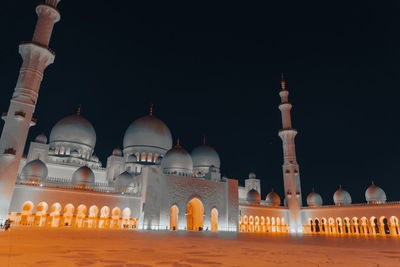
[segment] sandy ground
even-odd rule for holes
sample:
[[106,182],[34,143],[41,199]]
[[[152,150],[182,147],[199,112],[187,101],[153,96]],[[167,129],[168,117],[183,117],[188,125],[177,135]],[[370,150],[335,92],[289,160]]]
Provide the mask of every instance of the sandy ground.
[[188,267],[193,266],[340,266],[380,266],[400,266],[400,238],[329,237],[319,236],[302,236],[228,233],[170,232],[149,232],[114,230],[34,229],[15,229],[8,232],[0,232],[0,266],[114,266],[139,267],[162,266]]

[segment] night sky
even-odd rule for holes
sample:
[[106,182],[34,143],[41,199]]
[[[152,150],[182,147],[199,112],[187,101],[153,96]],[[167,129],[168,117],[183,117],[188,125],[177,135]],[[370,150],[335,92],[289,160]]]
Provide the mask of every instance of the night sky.
[[[41,132],[49,136],[52,126],[63,117],[75,113],[78,105],[82,104],[82,115],[92,123],[97,133],[96,153],[104,164],[115,146],[122,146],[124,132],[132,121],[147,114],[150,105],[154,103],[154,114],[168,125],[175,141],[179,137],[182,145],[189,151],[202,142],[203,134],[220,155],[222,175],[243,181],[252,170],[261,179],[263,200],[272,187],[283,197],[282,158],[282,143],[277,133],[281,126],[281,116],[278,108],[281,72],[285,73],[290,101],[293,105],[292,114],[293,125],[298,131],[296,145],[304,201],[313,186],[322,196],[325,204],[333,203],[332,196],[339,184],[349,191],[354,202],[365,202],[364,193],[372,180],[384,189],[389,201],[400,200],[400,155],[398,107],[400,92],[397,78],[400,74],[399,1],[393,1],[310,1],[219,1],[207,2],[190,1],[178,3],[171,1],[80,1],[62,0],[58,6],[61,12],[61,21],[56,24],[50,46],[56,53],[55,63],[46,69],[34,117],[38,118],[38,125],[30,130],[28,142]],[[2,37],[0,55],[0,111],[7,111],[22,60],[18,53],[18,42],[31,40],[36,18],[34,8],[39,1],[3,0],[0,15]]]

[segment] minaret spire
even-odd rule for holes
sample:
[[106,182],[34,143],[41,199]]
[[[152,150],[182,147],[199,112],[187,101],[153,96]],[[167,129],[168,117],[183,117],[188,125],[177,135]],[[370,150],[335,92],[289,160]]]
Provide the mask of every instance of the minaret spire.
[[154,105],[152,104],[151,104],[149,112],[149,116],[152,116],[153,114],[153,109]]
[[0,140],[0,222],[7,218],[12,195],[14,188],[21,159],[28,133],[29,127],[35,125],[35,121],[32,117],[36,104],[40,85],[43,78],[43,73],[46,67],[54,61],[55,55],[48,47],[54,24],[60,20],[60,14],[57,8],[58,0],[45,0],[45,3],[39,4],[36,9],[38,17],[32,40],[27,42],[22,42],[19,46],[19,52],[23,60],[14,92],[11,99],[9,108],[7,113],[3,113],[2,117],[5,122]]
[[292,125],[290,112],[292,105],[288,100],[289,92],[286,87],[286,82],[282,73],[281,85],[281,89],[279,93],[281,100],[281,104],[278,106],[281,112],[282,122],[282,128],[279,132],[279,135],[282,140],[283,146],[284,162],[282,167],[283,173],[285,192],[285,198],[289,211],[290,216],[289,221],[290,227],[292,232],[302,231],[302,222],[300,209],[302,205],[302,201],[300,181],[299,167],[296,160],[295,143],[296,130],[292,128]]
[[81,109],[82,105],[81,103],[78,107],[77,111],[77,115],[80,116],[81,112]]

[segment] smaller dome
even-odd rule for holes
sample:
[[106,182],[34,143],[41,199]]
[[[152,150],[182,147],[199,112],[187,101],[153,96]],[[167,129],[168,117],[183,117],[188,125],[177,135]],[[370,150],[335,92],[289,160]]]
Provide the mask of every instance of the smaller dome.
[[192,159],[190,155],[183,147],[179,145],[179,141],[178,140],[178,144],[167,152],[161,163],[162,167],[165,173],[179,174],[179,173],[188,175],[192,174],[193,170],[193,163]]
[[210,146],[204,144],[198,147],[197,147],[192,151],[191,156],[193,161],[193,165],[195,168],[198,167],[211,167],[213,166],[219,169],[220,167],[220,159],[218,153]]
[[378,186],[375,185],[373,181],[372,183],[365,192],[365,197],[367,202],[370,203],[374,203],[376,204],[381,203],[385,203],[387,199],[386,195],[383,189]]
[[132,154],[128,156],[126,162],[129,163],[133,163],[137,162],[137,158],[136,155]]
[[338,190],[334,193],[333,198],[335,205],[350,205],[352,201],[350,194],[347,191],[343,190],[341,186],[340,186]]
[[246,199],[249,204],[258,204],[256,205],[260,204],[261,198],[260,194],[259,193],[259,192],[254,189],[250,189],[252,190],[248,191]]
[[35,142],[45,144],[47,143],[47,137],[43,134],[38,135],[35,139]]
[[119,148],[115,148],[112,153],[114,156],[122,156],[122,150]]
[[132,187],[134,187],[133,182],[134,184],[134,179],[132,175],[129,172],[125,171],[118,176],[115,181],[115,186],[116,190],[121,191],[129,190]]
[[269,206],[280,206],[281,200],[278,194],[272,189],[272,190],[266,197],[266,205]]
[[91,123],[80,115],[72,115],[62,119],[55,124],[51,131],[50,136],[50,143],[59,142],[67,142],[77,144],[85,145],[91,147],[92,149],[95,147],[96,139],[96,134],[94,129]]
[[93,172],[90,168],[86,166],[83,166],[79,168],[73,173],[72,179],[71,181],[73,185],[80,185],[93,186],[95,182],[95,176]]
[[48,170],[46,164],[42,161],[38,159],[29,162],[24,166],[22,170],[21,175],[22,180],[31,179],[38,180],[42,181],[46,179],[48,174]]
[[249,175],[249,179],[256,179],[256,174],[254,172],[250,172]]
[[314,189],[313,189],[311,193],[307,196],[307,205],[312,207],[313,206],[322,206],[323,202],[321,195],[315,192]]

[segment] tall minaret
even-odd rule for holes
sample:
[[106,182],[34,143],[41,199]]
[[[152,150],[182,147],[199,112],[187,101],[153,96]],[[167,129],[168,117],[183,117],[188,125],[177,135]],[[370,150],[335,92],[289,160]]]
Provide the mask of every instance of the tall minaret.
[[28,42],[22,42],[19,46],[19,53],[21,54],[23,61],[15,89],[11,99],[9,109],[7,113],[3,113],[2,118],[5,122],[1,136],[0,143],[0,222],[4,221],[7,217],[20,163],[30,126],[35,125],[35,121],[32,117],[36,104],[39,89],[43,76],[44,69],[54,61],[55,55],[48,47],[54,24],[60,20],[60,14],[56,7],[60,0],[45,0],[45,3],[39,4],[36,9],[38,18],[32,40]]
[[302,205],[302,203],[299,168],[296,160],[295,143],[294,139],[297,133],[292,127],[290,111],[292,107],[288,100],[289,91],[286,88],[286,82],[282,73],[281,90],[279,94],[281,98],[281,103],[279,107],[282,117],[282,128],[279,132],[279,136],[281,137],[283,144],[284,162],[282,167],[283,169],[283,174],[286,204],[289,209],[289,223],[291,232],[295,232],[302,231],[302,225],[300,209]]

